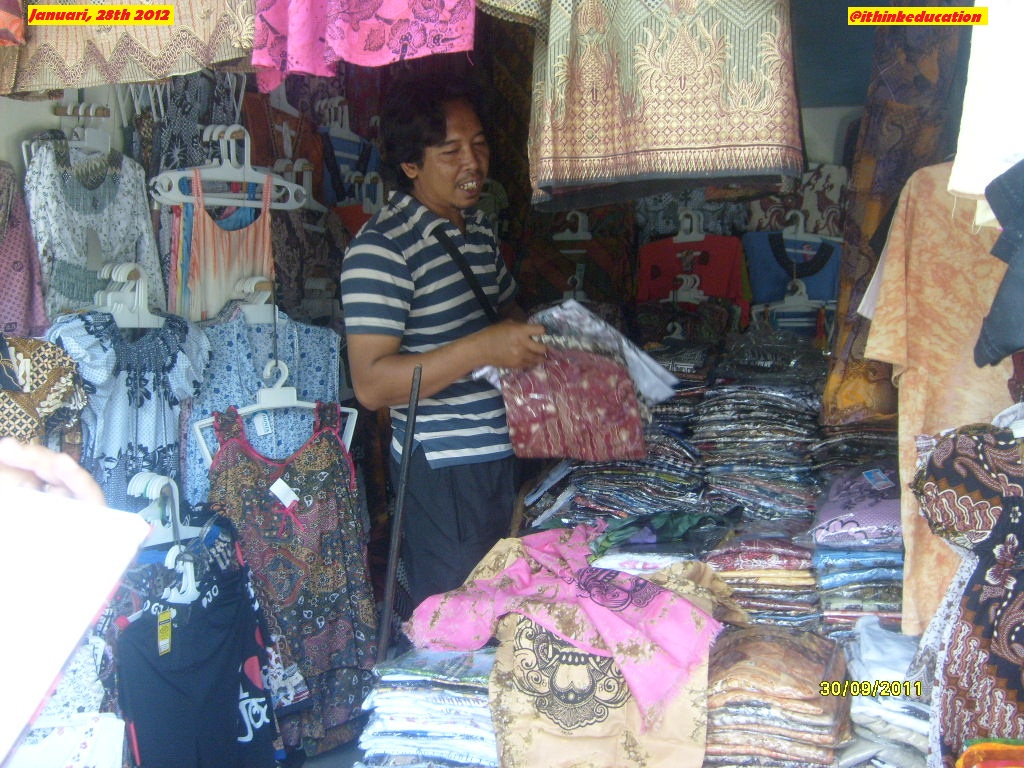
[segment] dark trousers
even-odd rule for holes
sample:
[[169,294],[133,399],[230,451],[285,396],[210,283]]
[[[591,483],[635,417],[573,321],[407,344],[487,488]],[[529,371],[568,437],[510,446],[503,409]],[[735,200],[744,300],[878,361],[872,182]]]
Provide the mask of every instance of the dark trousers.
[[[517,461],[514,457],[492,461],[432,469],[428,464],[421,446],[415,446],[409,463],[403,523],[402,556],[414,605],[418,605],[426,597],[453,589],[461,585],[470,572],[498,540],[509,535],[516,495]],[[398,489],[399,465],[391,461],[391,475],[394,489]]]

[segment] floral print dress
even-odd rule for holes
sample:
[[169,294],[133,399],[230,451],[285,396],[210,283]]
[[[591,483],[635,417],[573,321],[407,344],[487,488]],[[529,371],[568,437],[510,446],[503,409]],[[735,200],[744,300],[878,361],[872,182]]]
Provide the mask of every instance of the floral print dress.
[[376,611],[366,567],[367,534],[357,512],[358,501],[355,468],[341,438],[342,415],[337,403],[318,403],[312,436],[290,457],[277,461],[255,451],[235,406],[213,415],[220,445],[210,470],[210,505],[237,527],[243,555],[253,574],[257,593],[285,668],[296,663],[312,693],[312,707],[299,715],[281,718],[280,725],[286,746],[303,746],[311,755],[352,739],[357,733],[350,721],[361,713],[361,702],[373,687],[372,667],[376,660]]

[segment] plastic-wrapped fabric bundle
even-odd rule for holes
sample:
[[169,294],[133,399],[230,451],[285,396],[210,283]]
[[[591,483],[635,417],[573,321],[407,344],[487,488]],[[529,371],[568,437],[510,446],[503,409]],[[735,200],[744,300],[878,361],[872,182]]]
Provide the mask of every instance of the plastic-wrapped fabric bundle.
[[823,548],[844,549],[901,550],[903,545],[900,511],[900,489],[898,469],[894,455],[888,460],[871,462],[840,473],[832,479],[827,490],[818,501],[814,527],[811,532],[816,545]]
[[608,461],[618,459],[639,459],[645,456],[644,423],[632,378],[624,365],[611,357],[593,351],[558,347],[553,339],[548,339],[548,355],[541,365],[526,369],[505,372],[501,377],[501,390],[506,407],[510,439],[517,455],[526,458],[572,458],[591,461]]

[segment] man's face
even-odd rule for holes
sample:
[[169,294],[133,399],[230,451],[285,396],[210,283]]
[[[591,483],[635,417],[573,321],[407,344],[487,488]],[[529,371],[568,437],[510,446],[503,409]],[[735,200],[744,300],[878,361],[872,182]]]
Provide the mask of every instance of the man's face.
[[478,203],[489,168],[490,150],[479,119],[469,103],[460,100],[445,103],[446,137],[440,145],[426,147],[422,164],[402,163],[402,169],[413,182],[413,195],[430,210],[460,226],[463,221],[462,211]]

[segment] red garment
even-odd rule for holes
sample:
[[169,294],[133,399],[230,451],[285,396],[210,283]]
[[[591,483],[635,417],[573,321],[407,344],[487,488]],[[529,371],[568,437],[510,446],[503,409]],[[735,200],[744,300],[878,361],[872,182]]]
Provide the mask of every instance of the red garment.
[[677,276],[683,274],[694,274],[700,278],[700,289],[706,296],[729,299],[742,309],[741,321],[744,327],[749,322],[750,298],[744,287],[745,260],[741,240],[736,237],[710,234],[698,241],[677,243],[671,238],[657,240],[641,247],[639,254],[637,302],[654,301],[668,298],[678,285]]

